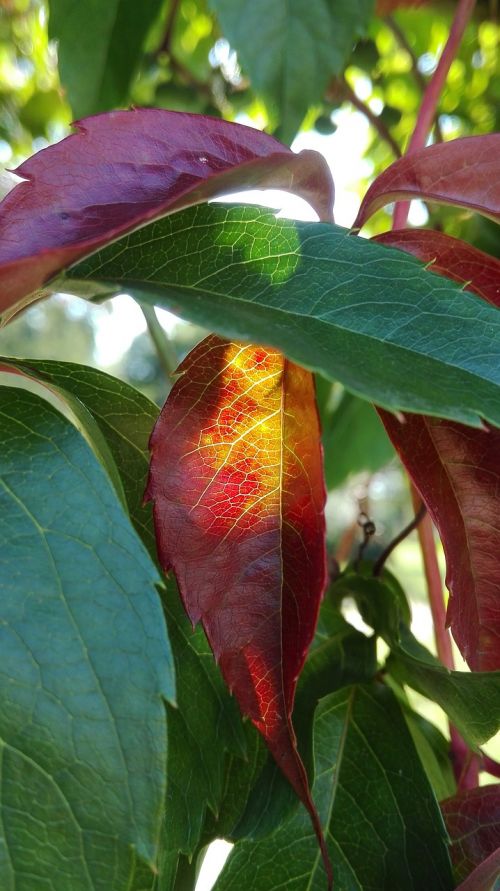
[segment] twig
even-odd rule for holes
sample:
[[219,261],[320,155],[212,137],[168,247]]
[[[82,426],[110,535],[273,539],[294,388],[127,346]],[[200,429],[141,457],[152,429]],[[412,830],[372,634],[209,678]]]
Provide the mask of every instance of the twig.
[[[412,74],[416,83],[420,90],[424,93],[427,87],[427,82],[418,67],[418,60],[404,33],[396,21],[390,15],[385,18],[385,22],[393,34],[399,45],[408,55],[411,61],[412,69]],[[436,115],[433,123],[436,139],[439,143],[443,141],[443,136],[439,122],[438,116]]]
[[175,22],[180,3],[180,0],[171,0],[171,2],[166,24],[164,37],[157,53],[163,52],[169,55],[171,54],[171,46]]
[[414,517],[400,532],[387,546],[377,559],[373,567],[373,576],[377,577],[380,575],[388,558],[395,548],[417,527],[424,517],[426,513],[426,506],[422,503]]
[[359,112],[363,114],[379,135],[381,139],[388,144],[396,158],[401,157],[401,150],[398,144],[382,120],[372,111],[370,107],[359,98],[349,84],[344,80],[341,85],[341,92],[345,99],[351,103]]
[[[435,116],[438,103],[451,65],[455,57],[466,27],[474,8],[476,0],[459,0],[448,38],[435,71],[425,90],[414,130],[409,145],[405,154],[409,155],[417,151],[425,146]],[[393,216],[393,229],[405,228],[409,209],[409,201],[396,203]]]
[[174,349],[171,343],[159,321],[154,307],[146,304],[140,304],[143,314],[161,366],[167,377],[171,376],[178,366],[178,358]]

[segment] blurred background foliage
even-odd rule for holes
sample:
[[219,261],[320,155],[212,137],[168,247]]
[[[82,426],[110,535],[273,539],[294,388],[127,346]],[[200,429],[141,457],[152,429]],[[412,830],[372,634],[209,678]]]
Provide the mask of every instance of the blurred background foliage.
[[[70,133],[72,119],[133,104],[220,116],[269,130],[297,148],[312,147],[323,151],[332,167],[338,194],[337,222],[349,226],[368,184],[404,150],[414,127],[421,98],[448,35],[455,6],[453,0],[410,5],[393,0],[337,0],[107,0],[103,2],[60,0],[0,0],[0,163],[13,170],[25,157]],[[170,384],[150,334],[168,338],[168,351],[175,365],[204,333],[163,313],[147,320],[128,296],[98,306],[61,294],[31,308],[0,333],[0,351],[5,355],[59,358],[100,366],[139,387],[161,404]],[[370,546],[375,552],[406,523],[411,512],[406,483],[373,407],[325,381],[318,380],[318,397],[324,432],[326,477],[329,490],[336,489],[329,516],[330,537],[341,560],[355,552],[360,540],[359,511],[375,516],[377,531]],[[432,140],[446,140],[500,129],[499,29],[496,0],[479,0],[442,95]],[[411,222],[447,231],[499,256],[498,227],[473,214],[414,203]],[[417,545],[410,540],[395,553],[395,570],[404,573],[411,595],[424,596]],[[390,207],[374,216],[368,235],[390,228]],[[0,180],[4,193],[12,182],[5,173]]]

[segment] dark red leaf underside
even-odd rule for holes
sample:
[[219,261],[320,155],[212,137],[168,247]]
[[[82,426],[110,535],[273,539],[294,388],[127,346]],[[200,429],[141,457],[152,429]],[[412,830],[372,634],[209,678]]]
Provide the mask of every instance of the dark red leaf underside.
[[427,147],[397,160],[378,176],[366,192],[353,228],[360,229],[375,211],[393,201],[419,198],[446,204],[457,205],[483,214],[500,223],[500,133],[461,138]]
[[459,880],[463,880],[480,864],[500,847],[500,784],[493,784],[464,792],[442,802],[441,807],[445,821],[452,843],[450,851],[456,876]]
[[[405,415],[402,421],[380,408],[379,413],[394,445],[421,495],[438,529],[444,548],[447,566],[447,584],[450,594],[447,618],[457,644],[470,667],[476,670],[498,670],[500,666],[500,430],[495,428],[479,430],[456,423],[418,415]],[[455,279],[467,281],[467,288],[498,306],[499,262],[464,243],[429,230],[402,230],[376,237],[378,241],[407,250],[426,262],[435,259],[433,270]]]
[[500,848],[498,848],[470,874],[464,882],[457,886],[456,891],[497,891],[498,885],[498,879],[500,875]]
[[76,132],[62,141],[39,152],[20,166],[16,172],[27,180],[17,185],[0,204],[0,313],[39,288],[62,269],[108,242],[148,221],[179,209],[231,191],[252,188],[280,188],[302,196],[314,207],[321,219],[332,219],[333,185],[327,162],[317,152],[307,151],[295,154],[272,137],[252,128],[204,116],[156,109],[110,112],[75,123]]
[[380,234],[372,239],[380,243],[398,248],[414,255],[426,263],[431,263],[430,270],[444,275],[456,281],[466,284],[468,288],[494,305],[500,308],[500,261],[495,258],[460,240],[439,232],[428,229],[400,229]]
[[180,365],[180,376],[170,394],[151,437],[151,465],[146,497],[153,500],[158,552],[164,570],[174,569],[187,612],[194,624],[201,620],[224,677],[244,712],[261,732],[274,757],[310,813],[328,864],[318,817],[310,795],[306,774],[297,749],[291,718],[296,683],[313,636],[326,577],[324,502],[325,498],[319,428],[312,375],[271,349],[225,341],[210,335]]

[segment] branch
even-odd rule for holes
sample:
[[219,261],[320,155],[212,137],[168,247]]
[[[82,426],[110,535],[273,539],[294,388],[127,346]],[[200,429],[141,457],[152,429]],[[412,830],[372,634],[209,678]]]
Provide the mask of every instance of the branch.
[[180,0],[171,0],[170,7],[166,23],[164,38],[158,50],[158,53],[164,52],[171,56],[171,46],[175,22],[180,3]]
[[388,558],[393,551],[419,524],[423,519],[426,513],[426,507],[422,502],[420,507],[414,517],[388,545],[380,555],[373,566],[373,576],[377,577],[380,575]]
[[[425,147],[430,130],[435,116],[438,103],[451,65],[456,55],[466,27],[473,12],[476,0],[459,0],[447,42],[442,53],[436,69],[427,87],[422,101],[415,128],[406,152],[409,155]],[[409,207],[409,201],[396,203],[393,218],[393,229],[405,228]]]
[[382,120],[372,111],[370,107],[359,98],[349,84],[344,80],[341,84],[341,90],[342,96],[354,106],[359,112],[363,114],[379,135],[382,140],[389,146],[396,158],[401,157],[401,151],[398,144]]

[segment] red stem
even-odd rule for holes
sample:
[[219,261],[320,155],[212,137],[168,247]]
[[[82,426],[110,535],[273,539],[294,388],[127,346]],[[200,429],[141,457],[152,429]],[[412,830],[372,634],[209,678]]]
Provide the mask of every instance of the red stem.
[[[437,106],[451,65],[457,53],[466,27],[474,9],[476,0],[459,0],[448,38],[435,71],[428,85],[422,100],[415,128],[405,155],[409,155],[425,147],[436,113]],[[393,218],[393,230],[406,227],[409,208],[409,202],[398,202],[395,207]]]

